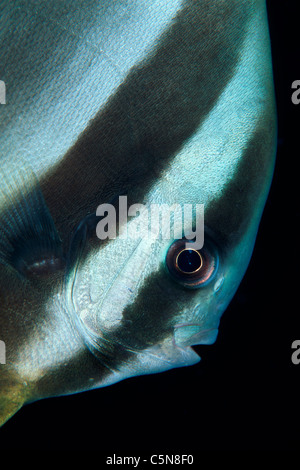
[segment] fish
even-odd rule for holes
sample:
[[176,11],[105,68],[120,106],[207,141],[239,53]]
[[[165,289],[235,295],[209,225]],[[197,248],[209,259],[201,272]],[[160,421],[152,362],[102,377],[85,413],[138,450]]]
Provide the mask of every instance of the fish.
[[[0,338],[1,342],[0,387],[0,423],[4,424],[24,405],[44,398],[71,394],[107,386],[127,378],[197,364],[201,359],[192,346],[215,343],[221,319],[247,269],[272,180],[275,162],[277,134],[276,108],[266,2],[262,0],[145,0],[141,2],[86,0],[40,2],[17,0],[13,3],[1,2],[0,78],[5,83],[6,101],[1,107],[0,272]],[[175,207],[200,205],[204,207],[203,244],[196,246],[192,236],[198,221],[194,211],[183,235],[178,224],[180,213],[170,214],[170,236],[123,236],[148,226],[145,216],[155,206]],[[97,234],[104,225],[108,206],[119,216],[115,236],[100,239]],[[129,208],[126,221],[119,205],[124,200]]]

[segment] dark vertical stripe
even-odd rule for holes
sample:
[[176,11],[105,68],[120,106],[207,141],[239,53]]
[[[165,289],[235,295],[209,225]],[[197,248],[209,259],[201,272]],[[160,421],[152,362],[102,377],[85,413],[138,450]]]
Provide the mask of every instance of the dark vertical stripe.
[[255,214],[262,210],[271,179],[276,149],[276,112],[272,104],[272,96],[270,93],[270,102],[267,106],[264,116],[258,121],[256,129],[253,135],[249,137],[249,141],[233,176],[226,184],[218,199],[214,200],[207,208],[205,214],[206,225],[214,232],[221,244],[228,248],[231,244],[235,245],[247,229]]
[[98,204],[109,201],[111,197],[126,189],[130,192],[135,187],[135,197],[142,202],[145,191],[151,182],[159,177],[160,171],[165,167],[187,138],[193,134],[212,108],[233,74],[238,60],[248,18],[254,9],[255,1],[197,1],[187,0],[159,41],[152,54],[131,70],[126,79],[105,106],[92,121],[63,159],[42,181],[42,187],[46,200],[63,237],[67,237],[71,228],[89,212],[94,212]]

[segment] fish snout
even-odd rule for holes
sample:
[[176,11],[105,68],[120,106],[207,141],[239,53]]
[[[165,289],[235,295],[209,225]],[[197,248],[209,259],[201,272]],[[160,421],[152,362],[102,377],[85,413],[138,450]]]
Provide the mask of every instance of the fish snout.
[[199,324],[182,324],[174,326],[174,338],[175,344],[179,347],[186,347],[196,345],[208,345],[213,344],[216,340],[218,333],[218,327],[207,328],[203,328],[203,326]]

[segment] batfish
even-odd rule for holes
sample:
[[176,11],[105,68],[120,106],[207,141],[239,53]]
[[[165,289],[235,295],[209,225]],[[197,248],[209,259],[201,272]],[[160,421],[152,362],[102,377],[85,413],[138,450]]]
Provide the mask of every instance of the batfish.
[[[191,346],[215,343],[222,314],[235,294],[249,263],[272,178],[276,151],[276,112],[266,5],[264,0],[141,0],[137,2],[97,0],[36,2],[32,0],[16,0],[12,2],[1,1],[0,32],[0,79],[5,85],[5,96],[0,107],[1,144],[0,233],[0,420],[2,424],[25,404],[47,397],[70,394],[109,385],[128,377],[165,371],[172,368],[193,365],[201,359]],[[169,209],[170,230],[151,237],[144,233],[151,210],[162,206]],[[183,235],[180,229],[180,208],[203,206],[199,214],[194,208]],[[193,240],[198,221],[203,229],[203,244]],[[125,202],[128,210],[126,219],[120,204]],[[116,224],[108,227],[111,215],[115,216]],[[99,237],[104,231],[112,236]],[[127,235],[140,232],[140,237]]]

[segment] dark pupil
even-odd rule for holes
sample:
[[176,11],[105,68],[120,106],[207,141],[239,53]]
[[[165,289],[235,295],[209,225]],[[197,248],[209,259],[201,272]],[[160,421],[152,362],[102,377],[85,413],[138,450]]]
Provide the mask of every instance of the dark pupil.
[[197,251],[191,250],[184,250],[178,255],[177,262],[178,268],[182,271],[186,273],[191,273],[195,271],[200,268],[201,264],[201,258]]

